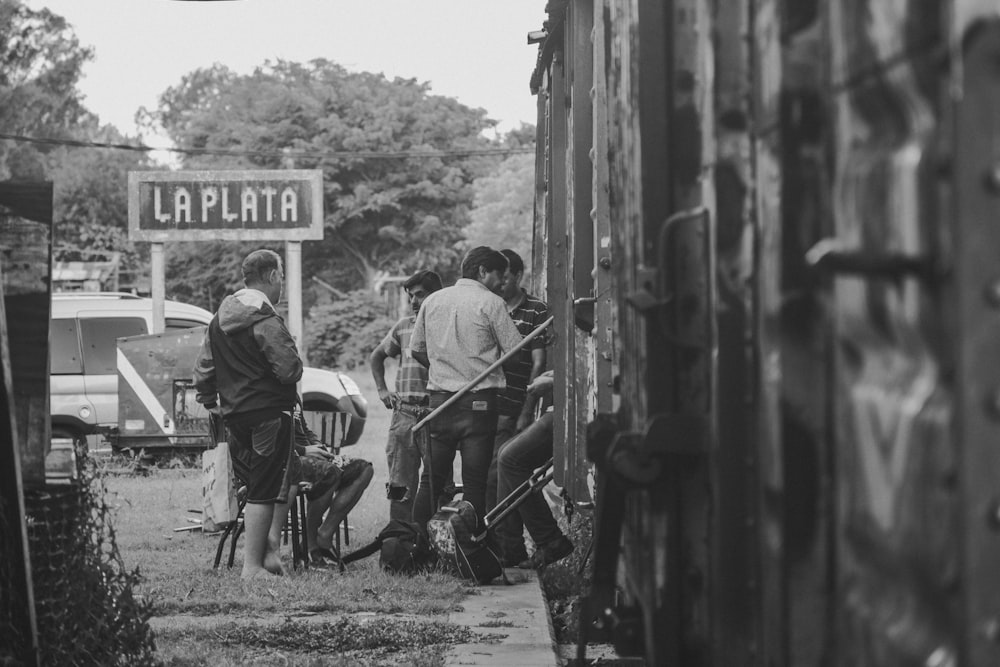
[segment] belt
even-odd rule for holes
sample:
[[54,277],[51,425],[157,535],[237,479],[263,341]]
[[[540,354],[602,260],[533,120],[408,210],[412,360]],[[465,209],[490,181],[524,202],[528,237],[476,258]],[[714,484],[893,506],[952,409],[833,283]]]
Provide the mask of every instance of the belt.
[[[500,391],[499,388],[486,388],[468,392],[464,395],[478,395],[483,396],[496,394]],[[428,394],[448,395],[452,395],[459,392],[455,391],[436,390],[428,390]]]
[[399,402],[396,406],[399,411],[415,416],[422,417],[429,413],[429,409],[427,407],[415,404]]

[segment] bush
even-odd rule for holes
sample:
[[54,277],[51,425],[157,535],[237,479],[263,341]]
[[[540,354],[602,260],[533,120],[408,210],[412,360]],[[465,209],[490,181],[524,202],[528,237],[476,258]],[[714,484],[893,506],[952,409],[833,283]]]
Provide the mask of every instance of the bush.
[[394,323],[387,313],[385,305],[369,290],[357,290],[348,293],[342,298],[331,304],[312,308],[305,324],[305,335],[310,365],[323,368],[351,369],[365,363],[371,351],[382,339]]
[[[83,452],[78,452],[80,478],[77,484],[55,485],[27,490],[25,496],[26,518],[39,643],[39,663],[45,665],[158,665],[153,635],[148,622],[152,614],[151,604],[135,593],[141,579],[138,570],[127,570],[119,551],[102,480],[98,472]],[[6,614],[0,621],[0,661],[25,651],[27,638],[14,636],[12,619]],[[0,526],[0,538],[17,526]],[[2,554],[3,561],[10,563],[10,554]],[[2,540],[3,546],[9,546],[10,541]]]

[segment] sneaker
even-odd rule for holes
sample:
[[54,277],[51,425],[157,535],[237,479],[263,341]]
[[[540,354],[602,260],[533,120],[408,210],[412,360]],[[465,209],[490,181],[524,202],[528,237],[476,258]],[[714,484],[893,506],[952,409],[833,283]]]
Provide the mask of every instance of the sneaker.
[[518,565],[519,569],[539,569],[556,562],[569,555],[573,552],[574,546],[572,542],[562,534],[560,537],[537,548],[530,558]]
[[526,551],[522,550],[512,555],[509,556],[505,554],[501,559],[501,564],[504,568],[519,567],[522,563],[528,559]]

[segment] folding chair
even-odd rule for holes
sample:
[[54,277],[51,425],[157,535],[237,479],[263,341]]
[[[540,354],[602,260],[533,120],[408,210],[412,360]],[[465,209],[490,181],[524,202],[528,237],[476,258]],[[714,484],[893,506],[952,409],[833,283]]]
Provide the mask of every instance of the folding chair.
[[[289,508],[288,516],[283,533],[285,545],[291,542],[294,568],[301,564],[304,568],[308,568],[309,548],[306,526],[307,516],[307,504],[306,493],[309,484],[301,483],[295,501]],[[346,414],[329,411],[303,410],[306,425],[316,434],[323,446],[336,455],[340,453],[341,444],[346,433]],[[231,540],[227,565],[229,569],[233,567],[238,539],[244,530],[243,513],[246,502],[245,495],[239,502],[238,519],[228,525],[220,536],[213,567],[218,569],[227,540]],[[334,533],[335,552],[339,555],[343,546],[350,546],[348,516],[344,520]],[[216,437],[225,437],[225,428],[219,418],[217,427],[213,420],[213,432]],[[338,441],[337,432],[338,415],[340,417],[341,433]],[[343,533],[343,542],[341,538],[341,529]]]
[[[287,545],[291,533],[293,567],[308,567],[308,555],[307,532],[305,528],[306,514],[306,499],[305,495],[308,485],[300,483],[296,499],[289,507],[288,515],[285,522],[284,541]],[[238,494],[238,505],[237,518],[227,525],[220,536],[216,551],[213,568],[217,569],[220,564],[227,540],[230,540],[230,546],[227,567],[233,568],[237,544],[240,536],[244,530],[244,512],[246,501],[245,486]],[[220,442],[227,437],[225,426],[220,416],[213,414],[210,417],[210,432],[214,442]]]
[[[308,567],[308,553],[307,534],[305,529],[306,513],[306,499],[304,486],[300,485],[295,501],[290,505],[284,531],[285,543],[291,541],[293,561],[293,567],[297,568],[301,565],[304,569]],[[229,523],[223,531],[219,540],[213,566],[216,570],[219,566],[227,540],[231,540],[227,565],[228,569],[233,567],[238,540],[244,530],[243,514],[246,503],[245,494],[239,501],[237,520]]]

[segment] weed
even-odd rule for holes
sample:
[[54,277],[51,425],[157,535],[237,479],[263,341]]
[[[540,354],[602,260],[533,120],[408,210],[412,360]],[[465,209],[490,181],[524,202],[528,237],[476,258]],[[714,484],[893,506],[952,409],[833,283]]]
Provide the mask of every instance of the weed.
[[573,542],[576,548],[571,556],[545,567],[540,574],[540,580],[543,587],[557,644],[570,644],[576,642],[579,628],[579,599],[588,594],[591,581],[591,571],[584,562],[592,534],[592,518],[590,514],[576,513],[568,523],[564,518],[560,521],[564,531]]

